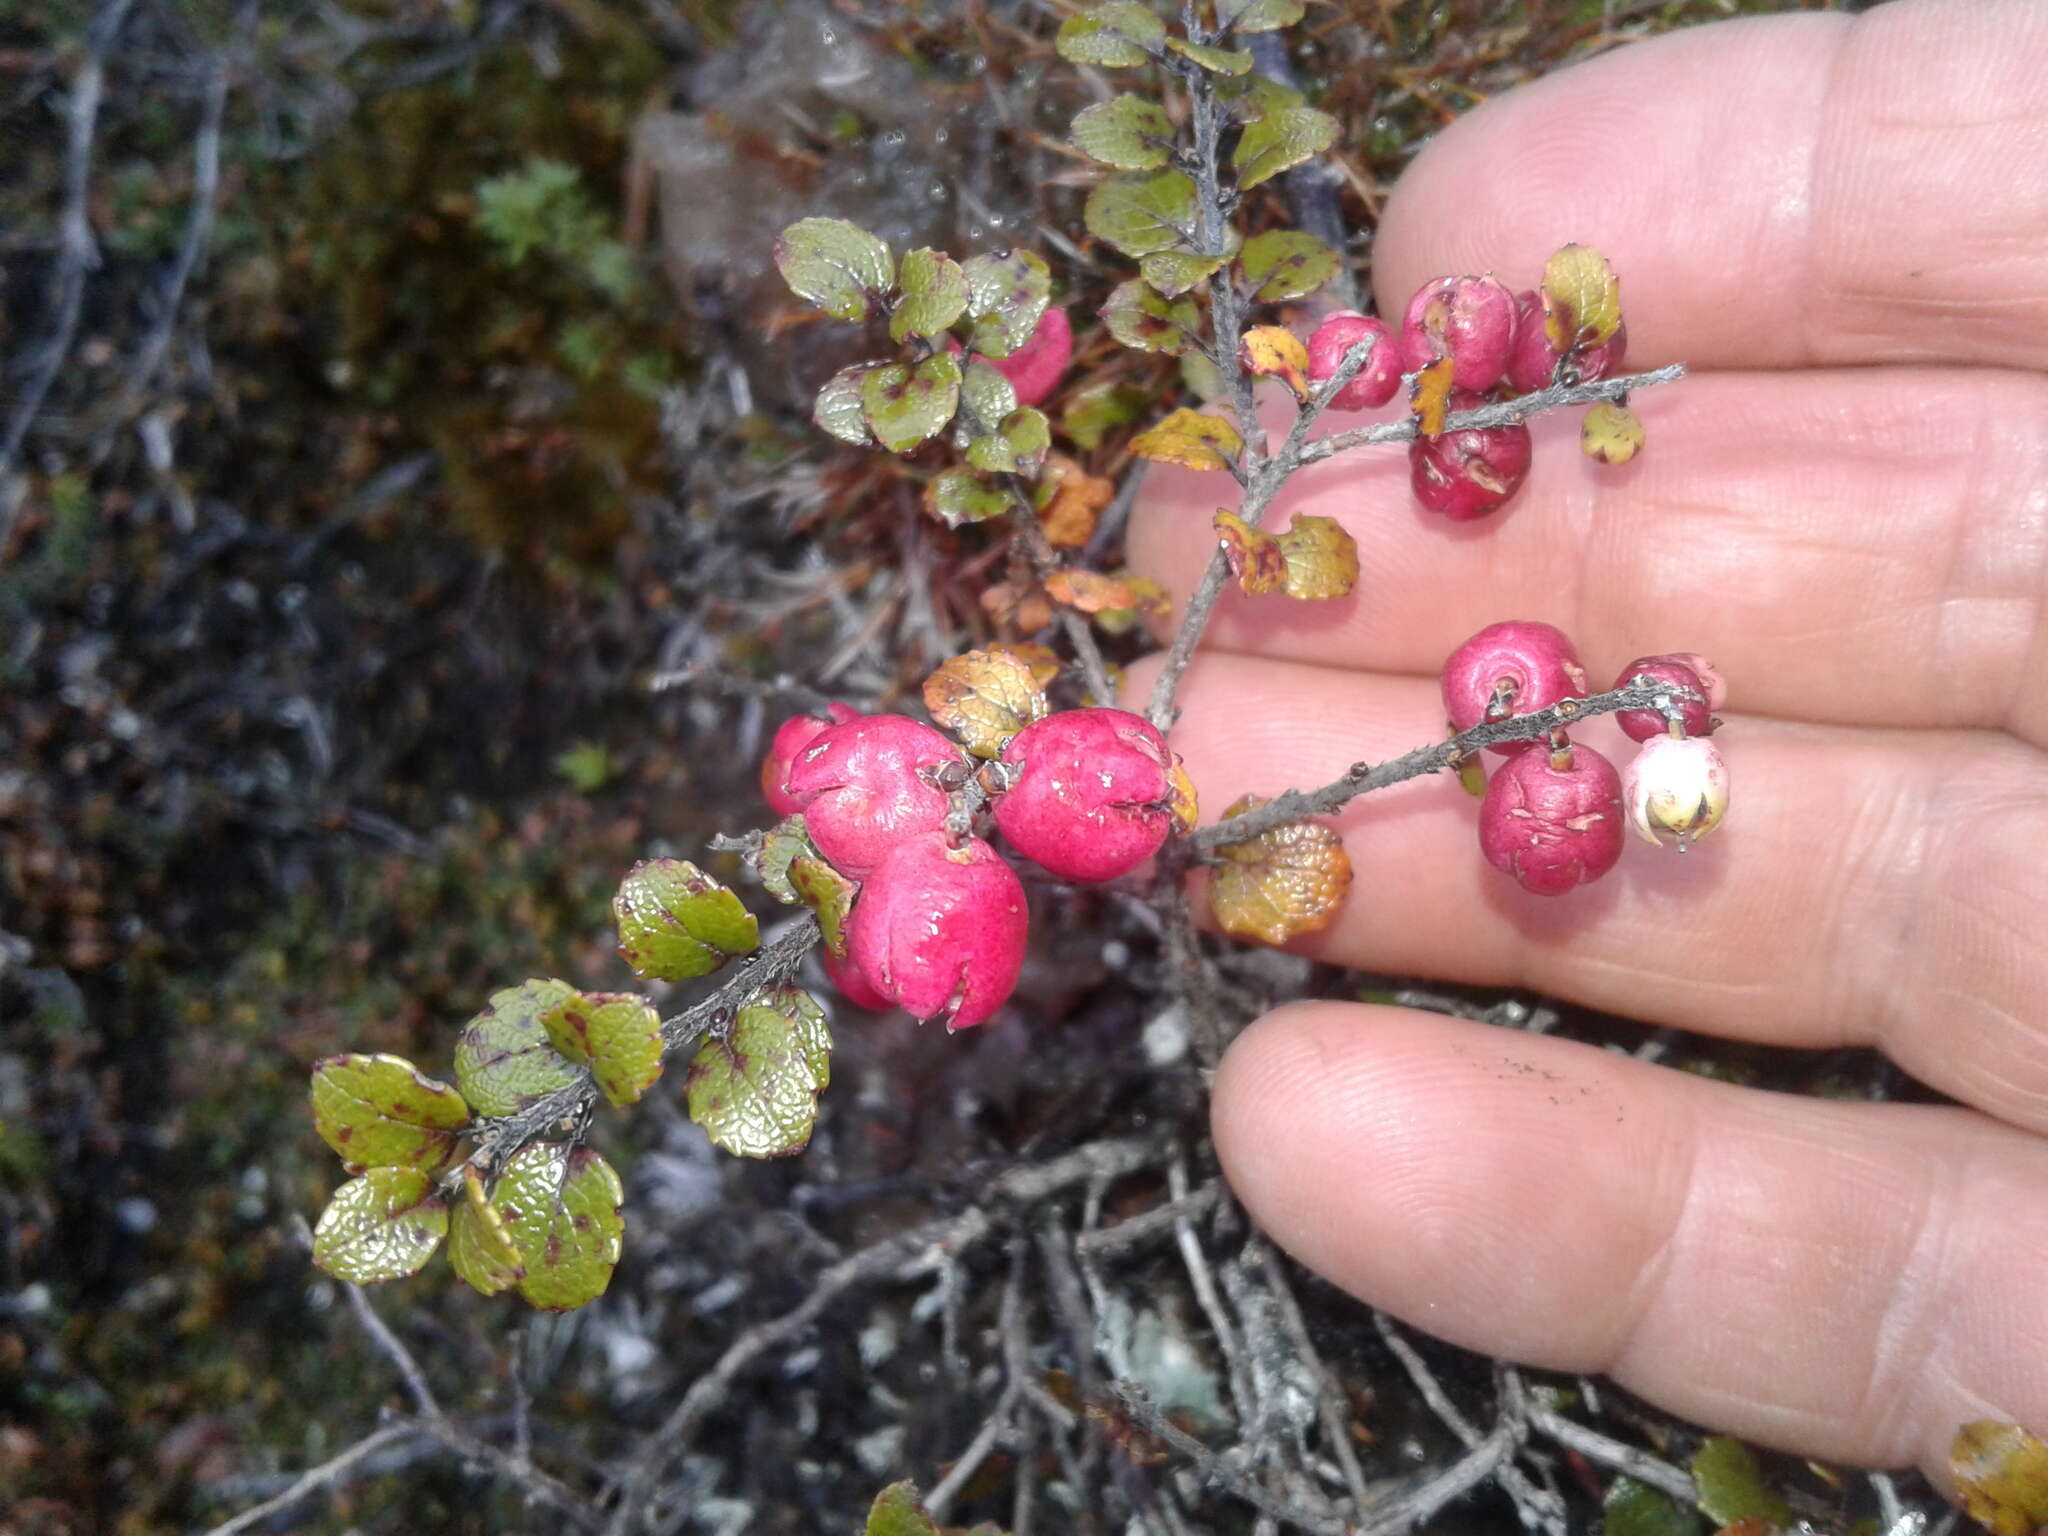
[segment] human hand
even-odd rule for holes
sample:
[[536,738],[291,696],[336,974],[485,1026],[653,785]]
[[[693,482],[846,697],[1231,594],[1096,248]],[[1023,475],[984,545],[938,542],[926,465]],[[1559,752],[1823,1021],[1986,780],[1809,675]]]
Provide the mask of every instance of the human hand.
[[[1500,618],[1547,619],[1570,633],[1600,686],[1633,655],[1697,649],[1729,679],[1729,824],[1685,857],[1638,848],[1603,882],[1554,901],[1530,897],[1480,859],[1472,804],[1446,779],[1352,802],[1339,819],[1359,880],[1315,953],[1350,966],[1520,987],[1684,1028],[1789,1046],[1873,1045],[1964,1108],[1827,1102],[1735,1088],[1584,1046],[1391,1008],[1305,1002],[1263,1018],[1232,1046],[1215,1085],[1214,1131],[1230,1184],[1268,1231],[1317,1272],[1437,1335],[1514,1360],[1606,1375],[1679,1413],[1767,1444],[1841,1462],[1942,1468],[1960,1424],[1995,1417],[2048,1433],[2048,466],[2048,11],[2031,0],[1902,0],[1859,17],[1798,15],[1712,25],[1629,48],[1498,99],[1447,130],[1387,204],[1374,261],[1382,315],[1434,274],[1491,271],[1523,287],[1567,240],[1600,247],[1622,278],[1632,371],[1685,360],[1689,379],[1636,398],[1649,446],[1618,472],[1582,458],[1575,412],[1538,420],[1535,468],[1519,499],[1490,522],[1449,527],[1413,507],[1404,453],[1385,449],[1331,459],[1292,481],[1277,510],[1336,516],[1357,539],[1363,569],[1353,598],[1322,606],[1229,596],[1184,690],[1174,737],[1212,813],[1243,792],[1309,787],[1442,734],[1435,670],[1460,639]],[[1158,471],[1131,528],[1131,565],[1187,596],[1212,548],[1213,483]]]

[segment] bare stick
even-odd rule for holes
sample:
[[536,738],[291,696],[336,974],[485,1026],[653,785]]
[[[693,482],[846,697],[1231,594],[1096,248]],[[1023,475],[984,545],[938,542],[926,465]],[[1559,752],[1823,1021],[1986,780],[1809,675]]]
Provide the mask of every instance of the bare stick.
[[358,1323],[398,1372],[417,1413],[425,1420],[444,1421],[445,1417],[415,1357],[396,1336],[371,1305],[363,1287],[345,1283],[343,1289]]
[[1193,1463],[1200,1476],[1223,1487],[1264,1515],[1320,1536],[1350,1536],[1357,1528],[1348,1522],[1292,1507],[1273,1497],[1264,1487],[1165,1417],[1134,1384],[1119,1380],[1110,1385],[1124,1408],[1139,1426]]
[[1158,1241],[1174,1233],[1179,1222],[1205,1216],[1214,1207],[1222,1189],[1220,1181],[1211,1179],[1180,1197],[1111,1226],[1080,1234],[1074,1241],[1077,1250],[1091,1257],[1113,1257],[1131,1252]]
[[398,1421],[378,1429],[326,1461],[305,1471],[285,1490],[212,1528],[206,1536],[238,1536],[318,1493],[347,1485],[367,1462],[384,1451],[419,1435],[419,1427],[410,1421]]
[[1368,1497],[1363,1473],[1352,1445],[1343,1404],[1337,1385],[1316,1349],[1282,1263],[1272,1246],[1261,1236],[1254,1236],[1246,1251],[1257,1253],[1270,1289],[1279,1302],[1282,1320],[1298,1352],[1317,1380],[1319,1419],[1330,1456],[1334,1457],[1356,1509],[1363,1510]]
[[1650,1453],[1622,1443],[1531,1401],[1524,1410],[1531,1429],[1603,1465],[1663,1491],[1688,1508],[1696,1503],[1697,1493],[1691,1478],[1682,1470]]

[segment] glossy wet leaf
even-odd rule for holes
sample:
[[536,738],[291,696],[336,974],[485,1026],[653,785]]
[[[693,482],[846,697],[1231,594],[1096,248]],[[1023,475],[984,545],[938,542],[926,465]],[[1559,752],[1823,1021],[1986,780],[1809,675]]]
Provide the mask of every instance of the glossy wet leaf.
[[1071,137],[1076,146],[1096,161],[1123,170],[1150,170],[1167,165],[1174,134],[1170,120],[1156,103],[1128,93],[1083,110],[1072,120]]
[[2015,1424],[1986,1420],[1964,1424],[1950,1447],[1950,1469],[1959,1494],[1969,1515],[1999,1536],[2031,1536],[2048,1527],[2048,1446]]
[[572,1311],[604,1293],[620,1255],[624,1225],[621,1211],[623,1190],[615,1170],[594,1150],[555,1142],[531,1143],[509,1158],[491,1192],[525,1273],[518,1283],[519,1294],[533,1306],[549,1311]]
[[737,1155],[766,1158],[793,1155],[807,1145],[816,1119],[817,1095],[828,1084],[831,1038],[822,1008],[805,991],[786,985],[765,989],[739,1011],[725,1035],[705,1039],[691,1066],[686,1086],[690,1115],[716,1145]]
[[1084,206],[1084,224],[1090,233],[1133,258],[1190,242],[1196,227],[1197,192],[1193,180],[1178,170],[1168,169],[1147,173],[1125,173],[1111,176],[1093,188]]
[[[1352,880],[1351,866],[1336,830],[1320,820],[1291,821],[1249,840],[1217,847],[1208,898],[1219,926],[1226,932],[1276,945],[1326,927],[1339,909]],[[1257,797],[1245,796],[1224,812],[1226,821],[1261,804]]]
[[862,399],[862,384],[870,365],[861,364],[840,370],[819,389],[814,401],[812,419],[817,426],[839,440],[858,446],[865,446],[873,440],[866,425]]
[[905,254],[898,273],[899,294],[890,321],[890,336],[899,342],[911,336],[930,338],[943,333],[966,312],[968,297],[967,283],[960,265],[945,253],[931,248],[917,248]]
[[495,1295],[515,1285],[524,1275],[524,1266],[502,1215],[488,1199],[475,1167],[464,1168],[464,1194],[453,1204],[448,1235],[448,1258],[457,1275],[482,1295]]
[[1436,437],[1442,433],[1449,410],[1454,380],[1455,362],[1450,356],[1443,356],[1436,359],[1417,371],[1410,386],[1410,403],[1421,433],[1426,437]]
[[1065,434],[1085,451],[1094,452],[1112,430],[1140,421],[1151,398],[1148,392],[1132,385],[1111,381],[1099,381],[1070,395],[1060,423]]
[[1243,33],[1271,31],[1295,24],[1302,19],[1305,9],[1304,0],[1217,0],[1216,19],[1219,29]]
[[939,352],[915,365],[895,364],[871,369],[863,381],[863,408],[870,429],[886,449],[907,454],[948,426],[958,408],[962,379],[961,365],[949,352]]
[[1015,390],[1008,378],[983,357],[970,355],[964,368],[961,399],[965,418],[971,418],[977,431],[992,431],[1018,407]]
[[1296,599],[1312,600],[1346,596],[1355,583],[1359,570],[1356,544],[1335,519],[1300,514],[1283,534],[1273,535],[1251,527],[1235,513],[1219,509],[1213,520],[1230,571],[1247,594],[1283,593]]
[[1335,117],[1305,105],[1274,108],[1244,128],[1231,159],[1240,188],[1252,187],[1329,149],[1335,140],[1338,126]]
[[582,1074],[551,1044],[543,1019],[577,994],[565,981],[534,978],[492,994],[485,1007],[464,1026],[454,1051],[454,1070],[459,1091],[477,1114],[496,1117],[513,1114],[547,1095],[576,1083]]
[[1154,427],[1132,439],[1131,450],[1144,458],[1198,470],[1225,470],[1244,445],[1235,427],[1222,418],[1184,408],[1174,411]]
[[1030,338],[1048,306],[1051,287],[1050,271],[1043,259],[1031,251],[1017,250],[971,257],[961,265],[968,287],[968,314],[974,320],[968,344],[974,351],[993,358],[1005,358]]
[[988,520],[1010,510],[1012,503],[1009,495],[970,470],[957,468],[942,472],[926,483],[923,499],[926,512],[951,527]]
[[758,924],[733,892],[689,861],[667,858],[637,862],[616,891],[613,908],[619,939],[618,952],[641,979],[680,981],[713,972],[731,957],[752,952],[758,945]]
[[354,1284],[368,1284],[409,1276],[424,1266],[448,1231],[449,1213],[446,1201],[435,1192],[432,1177],[417,1168],[375,1167],[338,1188],[320,1217],[314,1232],[313,1257],[316,1264],[333,1277]]
[[1299,231],[1276,230],[1247,239],[1236,265],[1253,298],[1264,301],[1281,301],[1302,298],[1333,279],[1341,269],[1337,253],[1315,237]]
[[791,290],[837,318],[856,322],[867,317],[877,297],[889,290],[895,273],[888,248],[879,238],[849,221],[827,218],[806,218],[787,227],[775,243],[773,255],[778,268]]
[[343,1054],[322,1059],[313,1067],[310,1097],[317,1132],[352,1170],[385,1167],[417,1168],[432,1171],[444,1165],[455,1148],[456,1132],[468,1123],[469,1108],[457,1090],[422,1075],[410,1062],[390,1054]]
[[1047,713],[1050,704],[1028,665],[1004,651],[976,650],[948,659],[925,680],[922,694],[928,712],[941,729],[951,732],[972,754],[985,758],[996,757],[1012,736]]
[[1130,280],[1115,288],[1099,313],[1114,338],[1126,347],[1169,355],[1184,354],[1199,344],[1201,314],[1191,299],[1167,299],[1142,280]]
[[660,1014],[649,1001],[634,994],[577,993],[543,1018],[551,1040],[567,1059],[587,1065],[601,1092],[614,1107],[635,1103],[661,1075],[663,1047]]
[[1696,1513],[1658,1489],[1625,1476],[1617,1476],[1610,1485],[1603,1500],[1603,1536],[1699,1536],[1700,1524]]
[[1021,407],[1010,413],[995,432],[974,439],[968,446],[967,455],[971,466],[992,473],[1013,473],[1029,477],[1036,475],[1050,448],[1051,436],[1049,420],[1035,407]]
[[1063,666],[1057,654],[1048,646],[1039,642],[1002,642],[989,645],[988,650],[1011,655],[1028,667],[1036,684],[1042,689],[1050,686],[1062,672]]
[[1587,456],[1610,465],[1622,465],[1633,459],[1643,446],[1646,436],[1644,425],[1632,410],[1615,402],[1601,401],[1590,407],[1582,423],[1581,446]]
[[908,1480],[886,1487],[875,1499],[870,1509],[864,1536],[938,1536],[938,1527],[919,1500],[916,1485]]
[[1102,511],[1114,500],[1116,489],[1111,480],[1088,473],[1078,462],[1061,454],[1051,454],[1032,495],[1048,542],[1055,548],[1076,549],[1086,546],[1096,531]]
[[860,886],[841,874],[820,856],[806,855],[795,860],[790,867],[790,882],[801,901],[816,914],[823,942],[835,958],[844,958],[846,951],[845,923]]
[[1144,282],[1165,298],[1175,298],[1189,291],[1221,267],[1228,258],[1224,255],[1204,255],[1178,250],[1167,250],[1149,253],[1140,260],[1140,271]]
[[1545,315],[1545,330],[1555,352],[1593,346],[1610,339],[1622,321],[1618,280],[1603,255],[1590,246],[1571,244],[1556,251],[1546,263],[1540,291]]
[[1148,7],[1133,0],[1112,0],[1064,20],[1054,42],[1060,56],[1074,63],[1111,67],[1133,67],[1147,63],[1166,41],[1166,27]]
[[1238,77],[1249,73],[1253,65],[1253,56],[1247,51],[1226,49],[1174,37],[1167,40],[1166,47],[1174,53],[1193,62],[1208,72],[1227,77]]
[[1305,399],[1310,390],[1307,374],[1309,360],[1306,345],[1284,326],[1255,326],[1244,332],[1240,345],[1240,363],[1252,375],[1280,378],[1299,399]]
[[1793,1515],[1785,1500],[1767,1486],[1750,1447],[1734,1437],[1721,1436],[1708,1439],[1696,1454],[1690,1467],[1700,1507],[1716,1525],[1724,1527],[1751,1518],[1773,1527],[1789,1526]]

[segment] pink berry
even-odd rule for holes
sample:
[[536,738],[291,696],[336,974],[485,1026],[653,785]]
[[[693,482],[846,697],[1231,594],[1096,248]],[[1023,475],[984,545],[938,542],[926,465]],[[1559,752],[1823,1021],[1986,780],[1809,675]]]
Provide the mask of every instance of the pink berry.
[[1011,383],[1020,406],[1038,406],[1054,392],[1072,357],[1073,343],[1070,321],[1065,309],[1048,307],[1029,338],[1006,358],[987,359]]
[[1174,759],[1159,731],[1141,717],[1120,709],[1101,707],[1057,712],[1026,727],[1005,746],[1002,759],[1020,770],[1011,787],[993,802],[996,824],[1016,850],[1054,874],[1076,881],[1100,883],[1134,870],[1157,851],[1171,829],[1168,771]]
[[[1712,731],[1713,690],[1692,662],[1705,660],[1688,655],[1667,654],[1637,658],[1622,669],[1612,686],[1617,689],[1629,686],[1639,675],[1662,683],[1687,688],[1702,695],[1705,702],[1686,702],[1683,706],[1684,728],[1689,735],[1704,736]],[[1619,710],[1614,717],[1625,734],[1639,742],[1668,733],[1667,719],[1659,710]]]
[[[1568,637],[1551,625],[1535,621],[1505,621],[1486,627],[1458,647],[1446,661],[1441,676],[1442,695],[1452,730],[1461,732],[1491,719],[1536,712],[1587,692],[1587,676]],[[1508,755],[1520,754],[1533,743],[1527,741],[1496,743],[1491,750]]]
[[849,959],[876,993],[923,1021],[945,1012],[951,1031],[986,1021],[1009,996],[1021,969],[1027,937],[1027,898],[1015,873],[989,843],[971,837],[955,850],[942,832],[927,832],[896,843],[865,882],[848,919]]
[[1513,294],[1492,277],[1457,276],[1435,279],[1418,290],[1407,306],[1400,341],[1402,365],[1408,371],[1418,370],[1442,355],[1454,360],[1453,385],[1460,390],[1484,391],[1499,382],[1507,368],[1515,332],[1515,306]]
[[[1515,294],[1515,328],[1506,377],[1509,388],[1518,395],[1551,386],[1559,355],[1552,347],[1547,334],[1540,295],[1533,289]],[[1581,382],[1600,379],[1618,371],[1626,352],[1627,338],[1625,321],[1607,341],[1584,351],[1574,359],[1573,370]]]
[[[1498,427],[1451,430],[1432,438],[1419,436],[1410,443],[1411,487],[1421,506],[1455,521],[1474,520],[1500,509],[1524,483],[1533,457],[1532,441],[1527,425],[1516,423]],[[1470,410],[1486,403],[1477,395],[1455,394],[1450,403],[1452,411]]]
[[843,996],[855,1006],[874,1012],[887,1012],[893,1005],[890,1000],[879,992],[849,956],[843,959],[834,956],[827,949],[821,950],[825,970]]
[[802,811],[811,839],[831,865],[853,880],[865,880],[891,848],[907,838],[942,827],[949,807],[948,794],[928,781],[926,773],[966,764],[960,749],[935,730],[901,715],[872,715],[835,725],[818,734],[795,758],[786,773],[786,790]]
[[1357,375],[1329,401],[1333,409],[1355,411],[1381,406],[1391,399],[1399,387],[1402,369],[1399,347],[1384,321],[1349,310],[1334,312],[1322,320],[1308,340],[1309,378],[1318,383],[1333,378],[1349,349],[1370,337],[1375,344]]
[[836,701],[828,704],[828,716],[800,715],[786,720],[777,730],[761,765],[760,780],[764,798],[778,816],[788,817],[800,808],[787,789],[787,772],[795,758],[815,737],[836,724],[859,718],[859,711]]
[[1619,776],[1610,761],[1590,748],[1575,744],[1558,751],[1522,752],[1493,773],[1480,812],[1480,845],[1487,860],[1534,894],[1557,895],[1596,879],[1613,867],[1620,855],[1625,830]]
[[1712,740],[1704,736],[1672,737],[1667,734],[1645,739],[1625,772],[1622,792],[1628,824],[1647,841],[1661,845],[1664,834],[1673,836],[1680,851],[1718,827],[1727,810],[1729,789],[1728,767]]

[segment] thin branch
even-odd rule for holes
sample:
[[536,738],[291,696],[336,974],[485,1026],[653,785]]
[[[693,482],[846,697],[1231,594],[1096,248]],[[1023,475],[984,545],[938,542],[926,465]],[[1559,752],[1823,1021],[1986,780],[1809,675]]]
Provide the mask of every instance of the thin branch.
[[420,1427],[410,1421],[399,1421],[382,1427],[322,1463],[307,1470],[282,1492],[212,1528],[205,1536],[235,1536],[263,1524],[315,1494],[345,1485],[358,1474],[358,1469],[381,1452],[420,1434]]
[[1139,1426],[1191,1462],[1203,1478],[1222,1487],[1266,1516],[1321,1536],[1350,1536],[1356,1528],[1348,1522],[1286,1505],[1220,1455],[1170,1421],[1134,1384],[1119,1379],[1110,1384],[1123,1408]]
[[1338,1385],[1315,1346],[1283,1264],[1270,1243],[1256,1235],[1246,1250],[1258,1254],[1270,1290],[1278,1301],[1283,1322],[1295,1348],[1316,1378],[1319,1418],[1329,1453],[1335,1460],[1355,1506],[1362,1511],[1368,1496],[1363,1473],[1352,1445],[1345,1407]]
[[1689,1474],[1652,1454],[1611,1438],[1532,1401],[1524,1410],[1531,1429],[1590,1459],[1667,1493],[1686,1508],[1697,1503],[1697,1491]]
[[[1090,693],[1098,703],[1108,705],[1116,701],[1117,691],[1110,682],[1108,671],[1087,618],[1064,604],[1054,604],[1055,617],[1072,648]],[[1035,573],[1042,584],[1060,569],[1060,562],[1052,548],[1030,497],[1018,476],[1005,476],[1012,496],[1018,534]]]
[[363,1287],[344,1283],[343,1289],[358,1323],[398,1372],[417,1413],[424,1421],[445,1422],[445,1416],[428,1384],[417,1360],[371,1305]]
[[1111,1226],[1080,1234],[1073,1240],[1077,1251],[1091,1257],[1112,1257],[1122,1255],[1156,1242],[1174,1233],[1180,1220],[1205,1217],[1217,1202],[1222,1190],[1221,1181],[1212,1179],[1179,1197]]

